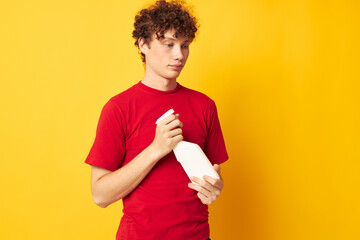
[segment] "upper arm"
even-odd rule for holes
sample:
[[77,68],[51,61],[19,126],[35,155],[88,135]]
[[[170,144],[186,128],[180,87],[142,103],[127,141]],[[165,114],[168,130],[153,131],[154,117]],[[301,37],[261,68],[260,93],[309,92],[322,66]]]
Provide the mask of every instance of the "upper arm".
[[126,149],[126,143],[125,145],[126,135],[124,127],[126,125],[123,121],[121,110],[119,110],[117,105],[113,101],[109,101],[103,108],[101,113],[96,132],[96,136],[94,142],[86,159],[86,163],[92,166],[99,166],[94,168],[96,173],[103,173],[103,171],[96,171],[102,168],[114,171],[119,168],[122,164],[124,160]]
[[207,156],[213,165],[215,163],[220,164],[224,162],[228,159],[228,156],[223,135],[222,132],[218,115],[216,106],[214,102],[212,101],[210,105],[210,109],[209,114],[207,119],[208,123],[208,131],[204,147],[204,151]]

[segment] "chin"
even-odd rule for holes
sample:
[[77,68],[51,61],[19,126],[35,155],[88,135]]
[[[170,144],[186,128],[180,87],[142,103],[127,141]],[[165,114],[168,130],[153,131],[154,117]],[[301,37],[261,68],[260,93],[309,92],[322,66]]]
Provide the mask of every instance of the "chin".
[[165,78],[168,80],[175,80],[179,77],[180,73],[176,74],[171,74],[170,76],[170,74],[164,77]]

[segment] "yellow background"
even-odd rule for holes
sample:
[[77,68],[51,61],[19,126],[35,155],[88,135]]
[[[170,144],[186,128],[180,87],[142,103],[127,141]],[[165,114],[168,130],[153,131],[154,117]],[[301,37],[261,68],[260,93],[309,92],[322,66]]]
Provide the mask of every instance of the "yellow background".
[[[222,195],[210,208],[210,220],[213,239],[279,240],[360,239],[360,33],[359,1],[253,0],[193,0],[194,10],[200,21],[200,34],[191,47],[190,58],[179,80],[183,85],[204,92],[216,101],[230,158],[223,166],[225,185]],[[113,239],[120,219],[122,206],[120,202],[101,210],[91,201],[90,186],[90,167],[83,163],[94,140],[96,126],[102,106],[111,97],[138,82],[143,77],[143,67],[131,36],[133,18],[138,9],[147,5],[148,1],[92,1],[88,0],[34,1],[19,0],[0,2],[0,101],[1,105],[0,176],[1,187],[0,208],[0,239]]]

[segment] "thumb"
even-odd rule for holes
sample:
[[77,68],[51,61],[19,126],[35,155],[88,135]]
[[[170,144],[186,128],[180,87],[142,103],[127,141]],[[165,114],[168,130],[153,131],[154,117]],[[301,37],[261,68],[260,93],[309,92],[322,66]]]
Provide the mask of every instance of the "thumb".
[[216,171],[216,172],[220,173],[221,168],[218,164],[214,164],[214,168]]
[[221,180],[222,180],[222,177],[220,171],[221,171],[221,167],[217,164],[214,164],[213,166],[215,170],[218,174]]

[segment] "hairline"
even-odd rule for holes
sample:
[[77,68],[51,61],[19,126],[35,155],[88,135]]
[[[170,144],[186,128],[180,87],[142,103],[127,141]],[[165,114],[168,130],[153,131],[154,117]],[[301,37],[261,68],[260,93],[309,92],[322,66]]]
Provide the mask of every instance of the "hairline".
[[[147,42],[149,43],[156,39],[159,41],[164,40],[162,39],[175,41],[178,40],[179,38],[183,38],[187,39],[183,42],[186,43],[193,43],[191,42],[195,39],[194,38],[183,36],[181,35],[177,37],[174,36],[172,37],[165,36],[165,34],[172,28],[168,28],[170,29],[165,30],[162,36],[158,36],[158,33],[160,32],[156,32],[152,33],[151,37],[149,37]],[[175,34],[176,36],[176,31]]]

